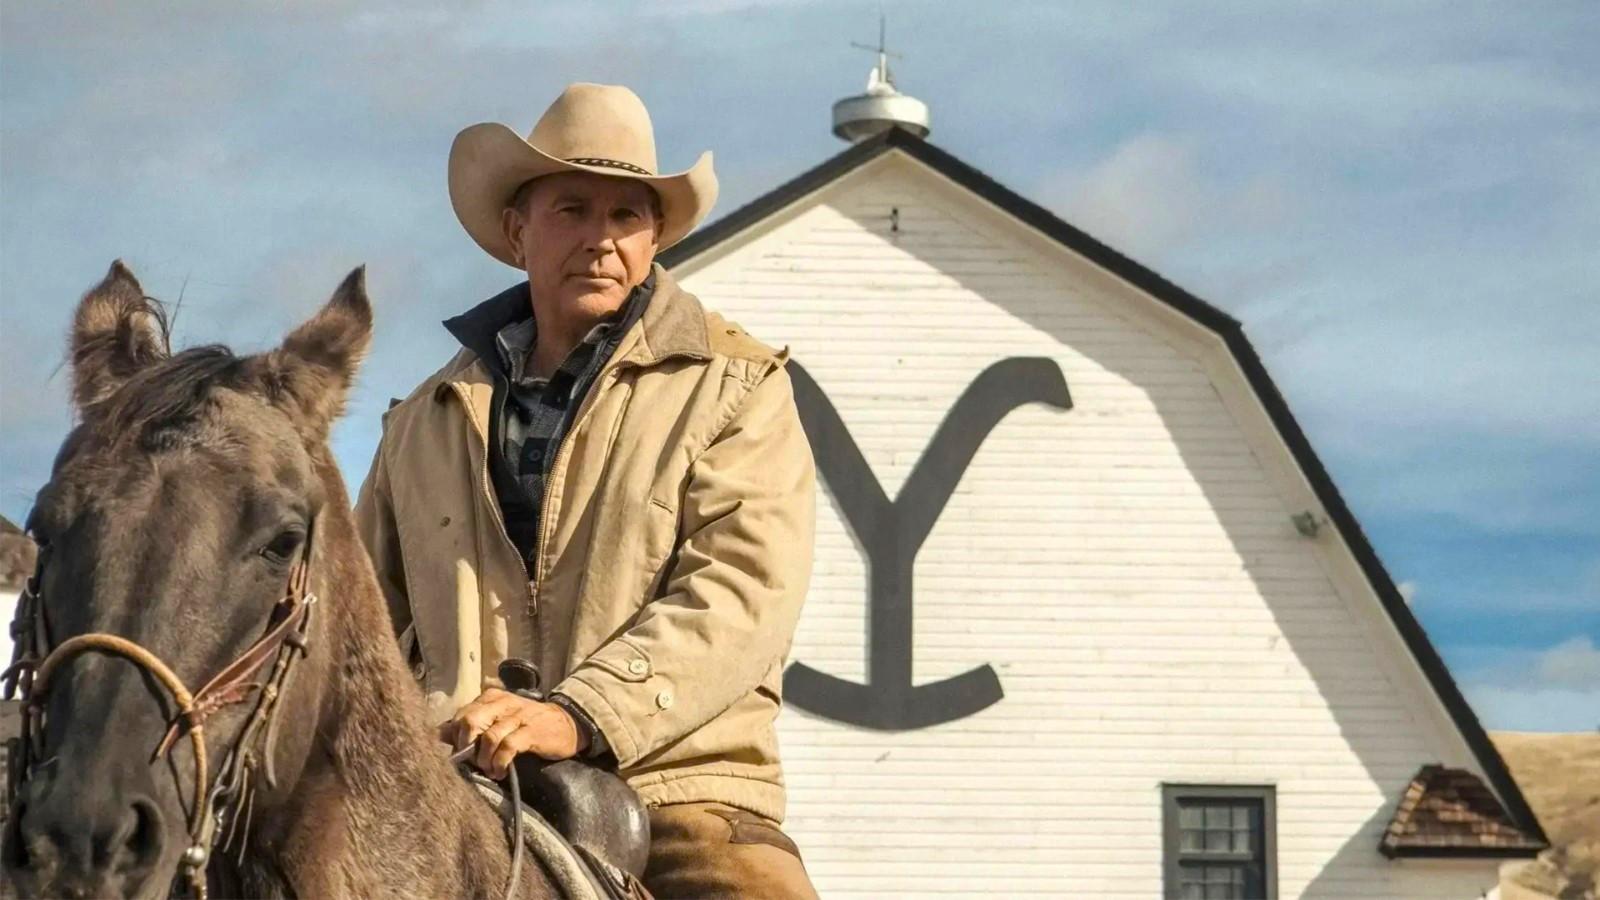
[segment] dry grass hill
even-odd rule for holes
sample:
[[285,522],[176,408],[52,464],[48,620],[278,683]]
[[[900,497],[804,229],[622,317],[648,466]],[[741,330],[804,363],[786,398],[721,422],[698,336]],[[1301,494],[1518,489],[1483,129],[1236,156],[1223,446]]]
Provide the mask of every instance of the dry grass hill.
[[1600,897],[1600,733],[1558,734],[1499,732],[1491,736],[1549,836],[1553,846],[1536,861],[1516,872],[1505,887],[1505,897],[1549,897],[1561,900],[1595,900]]
[[12,590],[19,589],[27,577],[32,573],[36,552],[33,542],[14,524],[0,515],[0,590]]

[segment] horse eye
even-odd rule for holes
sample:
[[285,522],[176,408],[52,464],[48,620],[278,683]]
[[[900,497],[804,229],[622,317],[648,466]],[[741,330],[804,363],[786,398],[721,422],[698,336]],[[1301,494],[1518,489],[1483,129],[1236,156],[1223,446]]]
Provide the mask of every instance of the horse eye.
[[272,561],[279,562],[287,561],[300,546],[304,539],[304,531],[298,528],[288,528],[279,533],[259,552],[262,556]]

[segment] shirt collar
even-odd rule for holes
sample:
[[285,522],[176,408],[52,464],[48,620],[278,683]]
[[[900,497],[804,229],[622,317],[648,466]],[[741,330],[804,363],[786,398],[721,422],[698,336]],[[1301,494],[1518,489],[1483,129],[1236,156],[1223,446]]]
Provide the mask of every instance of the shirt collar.
[[[444,321],[443,325],[461,345],[474,354],[492,372],[509,373],[499,346],[499,336],[505,328],[526,321],[529,325],[526,336],[527,342],[522,348],[523,356],[536,338],[536,329],[532,327],[533,320],[529,286],[526,280],[486,299],[467,311]],[[620,312],[602,325],[617,325],[623,332],[641,317],[655,290],[656,274],[653,266],[652,271],[641,284],[634,288]],[[519,332],[508,337],[521,338]],[[586,341],[595,334],[592,329]]]

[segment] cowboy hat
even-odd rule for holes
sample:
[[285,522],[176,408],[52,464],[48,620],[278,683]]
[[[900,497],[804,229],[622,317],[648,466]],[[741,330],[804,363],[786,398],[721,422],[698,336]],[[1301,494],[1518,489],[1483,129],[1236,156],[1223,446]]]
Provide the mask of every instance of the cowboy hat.
[[534,178],[559,172],[578,171],[636,179],[652,187],[660,198],[662,220],[657,244],[662,250],[682,239],[707,215],[717,196],[718,186],[709,151],[703,152],[690,170],[670,175],[658,175],[654,136],[648,112],[639,97],[627,87],[584,83],[570,84],[540,118],[526,139],[501,123],[480,123],[462,130],[454,140],[448,160],[448,185],[453,208],[464,228],[485,251],[506,264],[521,268],[502,229],[503,212],[520,186]]

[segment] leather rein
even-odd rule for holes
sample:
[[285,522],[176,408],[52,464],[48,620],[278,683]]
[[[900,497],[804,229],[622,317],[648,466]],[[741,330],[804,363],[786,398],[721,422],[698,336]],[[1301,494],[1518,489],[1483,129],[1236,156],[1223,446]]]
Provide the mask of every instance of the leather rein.
[[[285,595],[274,605],[267,632],[194,693],[158,655],[125,637],[103,632],[76,635],[51,648],[41,583],[50,551],[49,544],[41,545],[36,569],[20,595],[10,631],[15,645],[11,665],[0,674],[5,700],[20,695],[24,705],[16,757],[7,768],[6,793],[8,806],[15,814],[18,792],[42,760],[44,749],[44,707],[57,672],[75,656],[91,652],[123,657],[148,673],[172,697],[178,711],[151,757],[151,763],[168,755],[180,736],[186,731],[194,754],[194,786],[188,816],[190,842],[181,859],[184,877],[196,898],[207,898],[206,868],[221,832],[227,830],[224,850],[237,838],[242,859],[255,790],[251,775],[259,766],[268,789],[277,787],[273,750],[277,733],[279,701],[286,690],[296,662],[307,655],[312,612],[318,598],[309,589],[314,524],[288,577]],[[254,695],[256,703],[235,745],[227,754],[215,784],[211,784],[203,725],[212,714],[247,701]],[[264,681],[253,680],[272,662]]]

